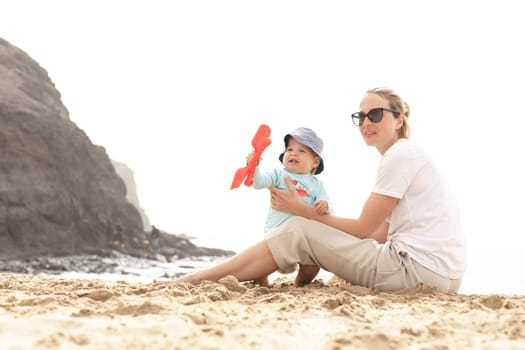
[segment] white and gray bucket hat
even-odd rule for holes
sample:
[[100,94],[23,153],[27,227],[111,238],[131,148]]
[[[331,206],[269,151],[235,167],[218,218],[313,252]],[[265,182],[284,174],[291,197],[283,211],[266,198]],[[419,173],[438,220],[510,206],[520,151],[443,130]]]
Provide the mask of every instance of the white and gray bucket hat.
[[[321,158],[319,166],[316,168],[315,175],[320,174],[324,169],[324,162],[321,155],[323,148],[323,141],[312,129],[301,127],[284,136],[285,149],[288,145],[288,142],[291,136],[298,142],[308,147]],[[279,159],[282,163],[284,155],[284,152],[280,154]]]

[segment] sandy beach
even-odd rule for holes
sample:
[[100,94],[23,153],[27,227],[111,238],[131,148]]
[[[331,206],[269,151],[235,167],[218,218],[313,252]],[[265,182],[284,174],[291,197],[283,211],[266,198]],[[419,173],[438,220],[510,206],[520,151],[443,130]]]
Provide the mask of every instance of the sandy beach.
[[231,275],[216,283],[206,282],[198,286],[178,285],[156,288],[149,284],[35,276],[29,275],[0,274],[0,349],[296,349],[525,349],[525,295],[470,295],[437,293],[433,288],[424,285],[397,293],[382,293],[340,282],[328,283],[318,280],[306,287],[297,288],[287,279],[276,279],[271,289],[239,282]]

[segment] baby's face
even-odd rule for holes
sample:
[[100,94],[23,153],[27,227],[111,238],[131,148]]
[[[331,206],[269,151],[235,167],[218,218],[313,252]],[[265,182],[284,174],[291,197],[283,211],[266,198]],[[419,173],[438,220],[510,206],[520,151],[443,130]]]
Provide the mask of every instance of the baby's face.
[[312,173],[312,170],[319,166],[320,161],[320,157],[315,154],[310,148],[304,145],[299,143],[292,137],[290,137],[287,148],[284,153],[283,162],[286,169],[291,172],[301,174],[307,174]]

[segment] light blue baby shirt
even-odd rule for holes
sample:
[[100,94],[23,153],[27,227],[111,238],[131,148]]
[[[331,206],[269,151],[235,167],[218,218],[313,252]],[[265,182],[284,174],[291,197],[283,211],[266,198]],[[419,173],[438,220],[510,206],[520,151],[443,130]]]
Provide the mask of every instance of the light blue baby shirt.
[[[317,177],[311,174],[299,174],[293,173],[283,168],[273,170],[262,173],[257,165],[253,178],[253,188],[258,189],[276,187],[280,189],[288,189],[287,185],[285,181],[285,177],[289,177],[295,185],[296,189],[304,202],[311,206],[315,201],[320,199],[326,201],[328,205],[328,213],[332,213],[332,206],[327,193],[323,184]],[[275,228],[294,215],[292,214],[278,211],[270,207],[269,210],[266,223],[263,231],[267,232]]]

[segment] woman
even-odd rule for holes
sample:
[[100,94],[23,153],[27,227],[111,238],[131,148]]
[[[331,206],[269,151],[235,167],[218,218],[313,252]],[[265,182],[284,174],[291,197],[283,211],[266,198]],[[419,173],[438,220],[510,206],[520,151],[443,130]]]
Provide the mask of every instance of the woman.
[[[174,282],[190,282],[195,284],[205,280],[215,281],[228,275],[233,275],[240,281],[254,280],[297,263],[305,265],[317,265],[351,283],[383,291],[393,291],[411,287],[419,283],[429,284],[446,293],[458,291],[466,265],[465,245],[457,206],[451,193],[430,157],[416,144],[409,140],[409,107],[393,90],[382,88],[368,90],[360,103],[360,111],[351,115],[367,145],[375,147],[382,156],[377,173],[375,184],[357,219],[344,218],[329,214],[318,214],[314,209],[303,202],[292,184],[288,181],[288,190],[271,189],[271,202],[274,209],[291,213],[296,215],[266,236],[264,241],[260,242],[216,266],[178,278]],[[298,274],[295,282],[299,285],[311,282],[311,274]]]

